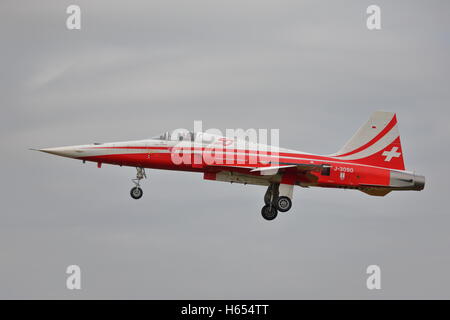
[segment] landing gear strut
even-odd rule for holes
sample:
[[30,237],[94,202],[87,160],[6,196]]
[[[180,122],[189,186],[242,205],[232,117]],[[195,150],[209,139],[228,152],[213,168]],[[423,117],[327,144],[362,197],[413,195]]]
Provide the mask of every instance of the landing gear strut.
[[275,202],[276,198],[278,198],[279,192],[279,184],[271,183],[268,188],[265,194],[264,199],[265,204],[268,205],[272,203],[273,205]]
[[141,188],[140,187],[140,180],[147,177],[146,176],[145,169],[140,167],[136,167],[137,172],[136,174],[136,178],[130,180],[136,185],[131,189],[130,194],[133,199],[139,199],[143,196],[143,192]]

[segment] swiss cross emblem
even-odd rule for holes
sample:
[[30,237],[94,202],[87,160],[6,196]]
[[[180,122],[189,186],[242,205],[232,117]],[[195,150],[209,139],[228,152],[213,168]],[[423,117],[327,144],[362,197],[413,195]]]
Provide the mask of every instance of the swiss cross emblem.
[[396,147],[391,147],[393,148],[389,151],[384,151],[381,155],[387,157],[384,160],[384,161],[389,162],[395,157],[395,158],[400,157],[401,153],[396,151],[400,148]]

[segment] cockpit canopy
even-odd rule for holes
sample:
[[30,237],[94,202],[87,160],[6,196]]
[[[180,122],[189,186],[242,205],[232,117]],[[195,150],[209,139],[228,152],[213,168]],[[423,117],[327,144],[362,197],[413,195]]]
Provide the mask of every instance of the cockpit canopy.
[[197,132],[197,133],[183,129],[177,129],[171,132],[168,131],[156,136],[150,138],[155,140],[172,141],[189,141],[203,143],[214,143],[218,141],[223,141],[221,142],[230,141],[234,139],[226,139],[225,137],[218,135],[202,132]]
[[195,137],[194,132],[190,131],[177,129],[171,132],[168,131],[156,136],[155,136],[151,138],[155,140],[174,141],[194,141]]

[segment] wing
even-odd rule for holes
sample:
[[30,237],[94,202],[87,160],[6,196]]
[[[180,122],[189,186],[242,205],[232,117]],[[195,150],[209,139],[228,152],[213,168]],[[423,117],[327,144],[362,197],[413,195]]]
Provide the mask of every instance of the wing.
[[315,171],[319,171],[326,167],[326,165],[306,164],[286,164],[288,165],[259,167],[257,168],[238,166],[215,166],[218,170],[215,172],[204,173],[204,179],[211,180],[248,184],[267,185],[271,182],[279,182],[281,178],[281,174],[287,170],[297,170],[300,176],[303,176],[302,181],[317,182],[318,177],[310,172]]
[[291,165],[274,166],[260,167],[250,170],[250,172],[260,172],[262,176],[263,175],[274,175],[278,173],[282,173],[286,169],[293,168],[297,168],[297,170],[303,172],[316,171],[320,171],[325,167],[327,166],[323,165],[311,164],[289,164]]

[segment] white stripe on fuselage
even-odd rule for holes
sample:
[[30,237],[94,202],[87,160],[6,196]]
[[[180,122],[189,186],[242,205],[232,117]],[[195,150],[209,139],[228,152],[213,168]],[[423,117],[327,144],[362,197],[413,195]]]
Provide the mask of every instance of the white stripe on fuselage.
[[[260,155],[264,157],[268,157],[270,161],[282,162],[284,164],[297,164],[295,163],[282,161],[285,159],[305,161],[303,163],[316,164],[328,164],[331,162],[355,166],[361,166],[375,168],[380,168],[380,167],[364,164],[360,164],[344,161],[342,160],[351,160],[347,159],[329,157],[329,159],[325,159],[303,158],[302,155],[308,155],[320,157],[327,157],[325,156],[312,154],[308,153],[292,152],[292,149],[290,153],[296,154],[299,156],[284,156]],[[127,149],[123,147],[119,149],[116,147],[102,147],[103,149],[97,148],[82,149],[84,151],[90,150],[83,155],[79,154],[76,156],[81,158],[85,157],[129,154],[150,153],[164,153],[166,154],[171,152],[165,146],[155,150],[154,147],[145,147],[145,149]],[[257,157],[258,155],[256,150],[248,150],[248,153],[242,152],[237,152],[229,151],[221,152],[219,153],[226,156],[217,160],[223,160],[222,163],[213,164],[213,165],[234,166],[236,167],[236,160],[231,163],[227,163],[227,159],[226,155],[245,156],[249,155],[252,156]],[[192,154],[192,153],[201,154],[202,150],[183,150],[183,153]],[[255,167],[251,167],[244,165],[238,167],[252,169]]]

